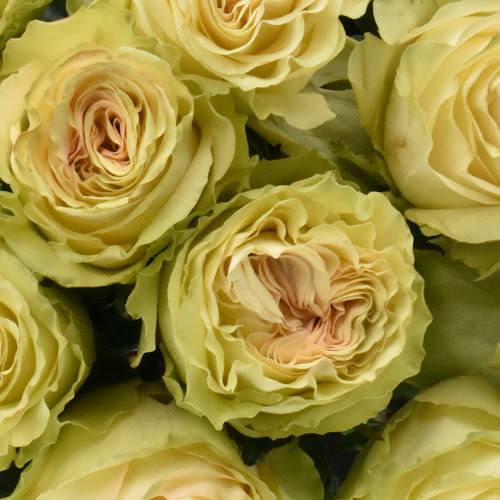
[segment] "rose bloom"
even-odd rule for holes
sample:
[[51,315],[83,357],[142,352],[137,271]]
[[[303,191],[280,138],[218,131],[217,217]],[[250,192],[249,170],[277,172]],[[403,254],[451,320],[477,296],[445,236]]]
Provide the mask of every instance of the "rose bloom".
[[[423,282],[413,267],[412,238],[401,214],[379,192],[365,195],[336,181],[332,172],[286,186],[269,186],[244,193],[214,209],[213,214],[201,219],[194,233],[168,263],[162,255],[141,276],[126,308],[135,317],[143,317],[144,327],[139,353],[154,349],[156,321],[167,363],[164,381],[179,405],[208,418],[218,430],[226,421],[245,434],[275,438],[312,432],[343,431],[369,419],[386,406],[393,390],[402,380],[417,373],[423,356],[422,341],[429,317],[423,298]],[[286,171],[292,159],[281,162]],[[279,168],[271,163],[268,168]]]
[[403,498],[413,499],[468,500],[475,499],[494,500],[500,498],[500,393],[498,388],[479,378],[461,377],[447,380],[419,394],[390,419],[380,438],[360,454],[345,482],[335,498],[339,500],[399,500]]
[[[3,112],[0,128],[0,176],[13,192],[0,192],[0,203],[4,208],[0,217],[0,229],[10,247],[34,270],[66,286],[98,286],[133,280],[137,271],[157,249],[152,248],[171,226],[185,217],[196,207],[212,202],[216,184],[229,168],[236,150],[236,130],[244,138],[243,119],[233,112],[228,97],[192,96],[184,81],[173,74],[170,63],[152,52],[176,59],[174,49],[134,34],[130,12],[103,7],[95,10],[82,9],[73,17],[53,23],[31,22],[22,38],[10,41],[4,53],[1,73],[0,100]],[[240,157],[246,147],[240,147]]]
[[[249,103],[258,118],[264,119],[271,113],[283,116],[293,125],[302,128],[312,128],[333,117],[321,95],[311,93],[299,94],[316,70],[325,65],[343,49],[346,37],[338,16],[359,17],[365,13],[368,0],[231,0],[105,0],[103,1],[128,8],[136,15],[139,28],[149,35],[182,48],[187,56],[184,67],[188,71],[209,75],[228,82],[244,92],[240,97]],[[71,12],[82,4],[82,0],[70,0],[68,4]]]
[[93,334],[89,319],[81,305],[60,290],[41,286],[31,272],[13,256],[5,251],[2,246],[0,250],[0,470],[7,469],[13,460],[19,468],[33,457],[43,446],[55,440],[59,427],[58,417],[88,375],[94,355],[93,346]]
[[323,487],[312,461],[295,443],[272,451],[254,467],[244,465],[235,443],[223,432],[218,432],[206,421],[176,407],[158,402],[143,389],[137,395],[129,385],[109,388],[83,398],[72,407],[57,441],[44,456],[34,460],[29,468],[22,474],[20,483],[10,500],[66,500],[73,498],[80,500],[120,500],[125,499],[164,500],[206,499],[211,500],[322,500]]
[[492,271],[499,267],[500,215],[500,63],[500,48],[497,35],[500,31],[500,7],[498,3],[473,0],[462,0],[443,4],[437,11],[434,2],[414,2],[404,6],[405,14],[399,22],[402,6],[393,1],[375,2],[375,14],[384,41],[369,35],[356,48],[350,61],[349,76],[357,97],[362,122],[367,128],[375,145],[384,155],[396,183],[404,196],[416,207],[407,211],[406,216],[421,225],[427,234],[441,233],[464,244],[474,245],[472,252],[485,251],[484,257],[476,258],[478,267],[490,265]]
[[6,43],[10,38],[21,34],[24,30],[29,21],[42,15],[47,6],[52,0],[3,0],[0,4],[0,53],[4,48]]

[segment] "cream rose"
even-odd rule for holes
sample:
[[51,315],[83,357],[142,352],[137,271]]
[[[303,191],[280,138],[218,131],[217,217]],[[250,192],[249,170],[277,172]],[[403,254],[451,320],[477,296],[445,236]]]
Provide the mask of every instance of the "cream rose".
[[381,27],[381,34],[389,43],[368,35],[354,51],[350,61],[349,76],[357,97],[362,121],[367,128],[375,145],[384,155],[395,181],[402,193],[415,207],[406,212],[407,217],[420,224],[428,234],[441,233],[459,242],[475,245],[473,252],[485,251],[483,262],[488,262],[491,272],[500,266],[498,255],[500,236],[500,84],[500,47],[497,36],[500,31],[500,11],[498,2],[483,0],[463,0],[443,4],[436,10],[435,2],[417,2],[409,7],[400,27],[394,27],[395,3],[390,1],[375,3],[376,17]]
[[65,293],[57,289],[40,286],[30,271],[12,255],[6,252],[2,246],[0,250],[0,470],[7,469],[13,460],[20,468],[44,446],[54,441],[60,426],[58,419],[59,415],[88,375],[93,358],[93,334],[89,319],[81,305]]
[[[322,97],[316,93],[300,93],[317,69],[325,65],[342,50],[346,37],[338,16],[360,17],[365,11],[369,0],[302,0],[298,2],[287,0],[190,0],[182,2],[177,0],[105,0],[129,8],[136,15],[139,27],[149,35],[182,48],[185,54],[183,67],[186,71],[212,75],[243,91],[240,97],[247,102],[260,120],[272,114],[284,116],[292,124],[300,128],[312,128],[333,117]],[[80,5],[89,1],[75,0],[69,2],[70,12]]]
[[148,393],[161,394],[161,388],[142,390],[138,393],[129,385],[108,388],[85,397],[74,405],[66,416],[66,421],[58,439],[45,456],[37,458],[23,474],[18,488],[10,498],[14,500],[66,500],[70,498],[81,500],[119,500],[127,498],[138,500],[185,500],[189,499],[230,500],[321,500],[323,496],[322,485],[311,459],[294,443],[273,451],[255,466],[249,467],[244,464],[235,445],[224,432],[218,432],[207,422],[171,404],[166,405],[153,399]]
[[480,378],[461,377],[445,381],[419,394],[390,419],[380,438],[361,453],[351,472],[335,498],[339,500],[398,500],[402,498],[463,500],[476,499],[494,500],[500,495],[500,391]]
[[[11,41],[7,47],[1,72],[0,101],[4,114],[0,126],[0,176],[12,192],[0,192],[0,203],[4,208],[0,221],[0,228],[9,246],[34,270],[67,286],[97,286],[133,280],[137,271],[155,251],[154,247],[171,226],[185,217],[195,208],[213,202],[217,182],[224,176],[234,159],[237,134],[244,138],[243,119],[234,113],[228,97],[203,95],[193,97],[185,82],[175,75],[167,59],[177,57],[173,49],[134,34],[130,12],[103,7],[95,10],[82,9],[74,16],[55,23],[31,23],[22,38]],[[246,142],[238,147],[240,158],[245,150]]]
[[[217,429],[228,422],[247,435],[277,438],[293,434],[346,430],[369,419],[386,406],[395,387],[405,378],[417,372],[423,356],[422,343],[429,316],[422,297],[422,280],[413,267],[412,238],[402,216],[378,192],[366,196],[348,186],[339,185],[331,172],[286,186],[270,187],[243,193],[228,203],[216,206],[213,214],[201,219],[194,235],[177,251],[170,263],[162,255],[141,275],[126,307],[132,315],[145,320],[139,355],[154,348],[157,321],[167,364],[164,380],[180,406],[207,417]],[[292,158],[264,166],[264,170],[299,168]]]

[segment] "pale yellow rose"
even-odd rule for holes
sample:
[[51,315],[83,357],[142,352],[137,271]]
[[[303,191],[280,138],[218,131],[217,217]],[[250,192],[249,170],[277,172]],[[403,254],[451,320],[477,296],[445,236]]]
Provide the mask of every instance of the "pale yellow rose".
[[497,500],[500,496],[500,390],[479,378],[460,377],[447,380],[419,394],[390,419],[380,437],[361,453],[351,472],[335,498],[339,500],[399,500],[403,499],[422,500]]
[[44,456],[37,457],[21,477],[21,482],[10,500],[186,500],[190,499],[225,500],[319,500],[323,498],[322,484],[310,458],[294,443],[272,451],[255,466],[249,467],[244,464],[234,442],[223,432],[218,432],[206,421],[178,408],[174,404],[166,405],[155,400],[161,388],[151,387],[138,393],[129,385],[107,388],[86,396],[76,403],[66,415],[66,421],[57,441]]
[[[315,71],[326,64],[342,50],[346,37],[338,16],[360,17],[365,11],[369,0],[187,0],[105,0],[129,8],[136,15],[139,27],[146,33],[168,43],[173,43],[185,51],[183,65],[184,70],[209,75],[228,82],[243,92],[239,96],[247,102],[260,119],[266,118],[270,113],[283,116],[292,124],[300,128],[312,128],[333,117],[322,97],[316,93],[300,93]],[[68,4],[71,12],[78,6],[89,1],[70,0]]]
[[13,256],[6,252],[2,247],[0,251],[0,471],[7,468],[14,459],[17,466],[22,466],[47,444],[54,441],[60,426],[57,418],[88,375],[93,358],[93,335],[90,321],[81,305],[65,293],[57,289],[40,286],[30,271]]
[[435,2],[418,2],[409,7],[404,21],[405,33],[400,27],[389,29],[395,24],[394,1],[376,2],[375,7],[382,34],[391,44],[369,35],[355,49],[350,61],[349,76],[357,97],[362,122],[367,128],[375,145],[384,155],[395,181],[402,193],[415,207],[406,212],[407,217],[419,224],[427,234],[441,233],[463,244],[475,245],[472,252],[483,252],[491,272],[499,267],[498,246],[500,239],[500,45],[498,35],[500,31],[500,5],[494,0],[461,0],[454,2],[439,2],[440,8],[436,10]]
[[[207,417],[218,430],[226,421],[247,435],[273,437],[346,430],[370,418],[387,405],[393,389],[404,379],[417,373],[424,354],[422,347],[424,333],[430,319],[423,298],[423,282],[413,267],[412,238],[404,219],[381,193],[364,194],[337,182],[332,172],[286,186],[271,186],[242,193],[229,202],[217,205],[210,216],[202,218],[192,237],[177,251],[170,263],[165,253],[141,274],[126,307],[134,317],[143,317],[144,327],[139,353],[154,349],[158,322],[162,349],[168,361],[164,381],[180,406]],[[263,165],[265,173],[281,169],[285,172],[302,168],[299,160],[289,159]]]
[[244,140],[243,118],[235,113],[227,96],[192,95],[187,85],[197,87],[195,82],[186,82],[176,75],[167,59],[177,60],[176,50],[137,35],[133,32],[131,12],[103,7],[95,10],[81,9],[75,16],[52,23],[32,22],[22,37],[11,41],[6,48],[1,72],[0,103],[4,114],[0,124],[0,178],[9,185],[12,192],[0,192],[0,203],[4,208],[0,216],[0,229],[9,245],[23,261],[36,271],[66,286],[98,286],[133,280],[137,271],[157,249],[153,248],[170,227],[188,215],[196,207],[213,202],[216,184],[228,170],[236,153],[243,155],[247,143],[237,146],[237,133]]

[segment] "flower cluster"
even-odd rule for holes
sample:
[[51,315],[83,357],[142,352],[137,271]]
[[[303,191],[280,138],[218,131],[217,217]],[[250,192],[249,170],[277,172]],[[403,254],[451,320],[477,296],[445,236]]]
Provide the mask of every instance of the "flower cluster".
[[77,499],[346,500],[363,499],[496,498],[500,491],[500,333],[500,202],[500,7],[495,0],[69,0],[6,0],[0,7],[0,385],[0,497],[12,500]]

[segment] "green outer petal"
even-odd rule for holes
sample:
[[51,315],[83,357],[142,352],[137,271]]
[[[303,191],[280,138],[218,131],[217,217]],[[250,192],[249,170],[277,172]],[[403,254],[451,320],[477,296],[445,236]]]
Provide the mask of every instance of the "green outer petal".
[[[74,16],[50,23],[35,21],[29,25],[21,38],[10,40],[3,56],[3,63],[0,73],[0,78],[4,78],[9,75],[18,71],[32,61],[54,61],[68,53],[73,47],[84,46],[91,41],[101,46],[110,48],[127,46],[148,51],[152,50],[157,43],[156,41],[136,35],[131,28],[134,19],[132,14],[125,10],[116,10],[103,5],[99,10],[99,23],[96,23],[96,15],[93,10],[82,8]],[[103,23],[109,29],[102,29]],[[45,40],[42,45],[39,40]],[[78,29],[74,30],[77,24]]]
[[66,11],[67,11],[69,15],[74,15],[77,10],[82,6],[89,7],[96,0],[66,0]]
[[366,11],[367,7],[369,3],[369,0],[343,0],[341,11],[341,15],[343,15],[354,19],[362,16]]
[[[101,436],[107,432],[113,424],[115,424],[132,412],[136,410],[139,404],[139,398],[135,388],[140,384],[136,381],[132,381],[112,388],[102,388],[79,397],[62,417],[63,437],[68,431],[75,436],[89,434],[95,436]],[[46,448],[31,464],[21,476],[18,486],[9,499],[14,500],[28,498],[28,493],[32,491],[40,477],[40,470],[43,470],[45,457],[51,448]],[[53,481],[56,485],[59,478],[65,474],[77,477],[79,472],[85,475],[86,469],[94,466],[94,458],[87,460],[81,471],[77,468],[73,470],[49,463],[49,466],[55,465],[56,471],[51,478],[43,478],[48,482]]]
[[500,386],[500,370],[494,368],[495,354],[500,344],[500,310],[498,306],[500,298],[500,274],[498,273],[480,281],[476,281],[476,273],[458,261],[454,261],[447,256],[434,251],[416,252],[416,268],[425,280],[425,297],[433,317],[433,321],[427,330],[424,340],[425,356],[420,373],[413,379],[417,384],[427,386],[449,377],[468,374],[481,376]]
[[[310,458],[294,443],[272,454],[256,467],[248,467],[243,464],[236,446],[225,433],[215,431],[208,422],[190,414],[172,404],[166,405],[154,399],[165,397],[164,389],[155,385],[144,386],[138,391],[134,382],[114,387],[100,389],[81,398],[68,412],[58,440],[46,453],[34,461],[28,470],[24,473],[19,486],[9,500],[15,500],[57,494],[57,487],[65,485],[70,490],[71,481],[82,480],[89,474],[105,470],[110,467],[147,457],[162,450],[193,446],[202,454],[204,445],[219,457],[226,467],[230,467],[260,493],[262,500],[303,500],[306,496],[312,500],[320,500],[323,495],[321,482]],[[291,487],[305,471],[309,479],[296,489]]]
[[[446,380],[423,391],[415,396],[415,401],[431,403],[435,405],[441,404],[459,407],[464,406],[468,408],[473,408],[481,410],[500,419],[500,398],[498,398],[499,386],[489,384],[481,378],[464,376]],[[499,429],[500,431],[500,422],[498,422]]]
[[349,60],[348,69],[348,76],[357,99],[361,124],[365,126],[376,148],[380,151],[384,151],[384,139],[385,115],[401,55],[405,51],[405,46],[390,46],[371,34],[366,34],[364,40],[355,47]]
[[[272,449],[262,460],[257,463],[257,468],[262,477],[267,477],[268,485],[274,480],[273,491],[279,492],[278,498],[303,500],[304,499],[321,499],[324,495],[323,487],[319,479],[317,470],[311,458],[298,447],[296,442]],[[272,471],[272,475],[264,476],[266,466]]]
[[498,3],[494,0],[374,0],[374,16],[382,39],[389,44],[394,44],[406,42],[437,26],[454,20],[458,18],[476,14],[493,13],[498,11]]
[[470,244],[458,242],[449,239],[441,238],[437,243],[448,253],[452,259],[460,260],[470,267],[479,271],[479,275],[478,279],[483,279],[488,277],[500,270],[500,241],[477,244]]
[[5,6],[0,19],[0,54],[4,49],[5,45],[10,38],[20,35],[24,30],[30,21],[41,16],[52,0],[4,0]]
[[335,170],[335,165],[316,152],[314,149],[291,157],[282,159],[269,161],[265,160],[261,161],[253,170],[250,177],[250,188],[255,189],[262,188],[269,185],[276,186],[280,185],[285,186],[299,181],[304,180],[319,174],[325,174],[329,172],[335,172],[331,175],[334,175],[337,181],[341,181]]
[[454,1],[455,0],[421,0],[417,1],[411,0],[374,0],[373,7],[374,15],[381,38],[386,42],[390,44],[395,44],[412,30],[427,23],[441,6]]
[[324,97],[318,93],[308,92],[293,93],[289,92],[285,89],[281,92],[273,88],[273,92],[269,92],[258,90],[242,94],[242,98],[248,101],[254,113],[259,120],[263,120],[272,115],[283,117],[286,122],[291,126],[300,130],[309,130],[317,127],[330,120],[335,119],[335,114],[330,110]]
[[144,354],[148,352],[152,352],[156,349],[157,311],[158,304],[157,303],[159,286],[160,270],[163,263],[165,252],[154,260],[152,264],[148,266],[139,273],[133,290],[127,299],[126,308],[127,312],[135,319],[141,318],[143,319],[139,344],[137,353],[132,361],[132,366],[137,367],[141,361]]
[[27,263],[33,271],[57,281],[64,279],[64,287],[77,287],[83,285],[92,287],[103,286],[118,282],[128,283],[133,281],[138,270],[143,267],[148,259],[147,255],[130,266],[126,266],[122,270],[101,268],[84,263],[74,262],[59,255],[57,246],[48,245],[45,237],[33,226],[24,213],[21,203],[9,193],[1,193],[0,194],[0,229],[7,244],[23,262]]
[[[500,240],[500,224],[497,223],[500,219],[500,206],[482,206],[478,207],[441,209],[427,209],[411,208],[405,212],[405,216],[412,221],[422,226],[431,228],[435,231],[434,234],[440,233],[453,239],[465,243],[476,244]],[[481,221],[480,225],[477,221]]]

